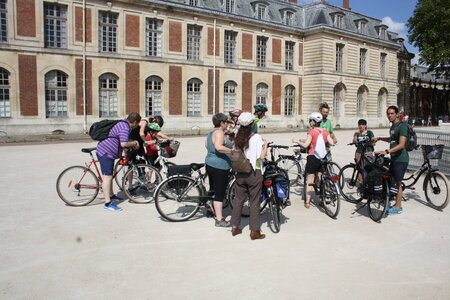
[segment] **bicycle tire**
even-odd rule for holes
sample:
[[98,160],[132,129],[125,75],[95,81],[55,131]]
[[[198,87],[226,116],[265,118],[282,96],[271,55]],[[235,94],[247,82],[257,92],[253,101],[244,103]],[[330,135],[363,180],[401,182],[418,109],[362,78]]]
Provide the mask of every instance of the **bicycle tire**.
[[[449,199],[449,184],[447,179],[445,175],[438,171],[433,171],[425,177],[423,185],[423,189],[427,200],[429,205],[433,208],[437,210],[442,210],[448,205]],[[438,201],[436,196],[442,195],[442,200]],[[442,190],[445,189],[445,192]]]
[[360,193],[362,188],[361,184],[358,179],[360,173],[359,172],[354,164],[348,164],[342,168],[339,174],[339,182],[340,190],[341,194],[345,200],[351,203],[356,204],[362,201],[363,198]]
[[331,178],[326,177],[322,179],[321,194],[321,199],[326,214],[330,217],[334,219],[339,214],[340,208],[339,190],[336,183],[331,180]]
[[290,183],[290,185],[294,185],[299,184],[301,183],[302,173],[302,169],[300,163],[293,157],[285,157],[281,158],[281,157],[276,160],[276,166],[280,169],[281,169],[287,172],[286,173],[289,179]]
[[332,161],[329,161],[327,165],[328,173],[329,171],[330,176],[334,176],[332,175],[338,176],[341,170],[341,167],[336,162]]
[[133,202],[142,204],[151,202],[154,198],[153,196],[157,186],[162,180],[162,178],[158,170],[152,166],[147,164],[137,164],[137,165],[130,167],[128,171],[125,174],[122,181],[122,188],[125,195],[129,200]]
[[57,192],[59,196],[67,205],[74,206],[85,206],[92,202],[98,195],[100,188],[99,180],[93,171],[86,167],[80,166],[72,166],[62,171],[58,177],[56,183]]
[[[227,202],[231,209],[233,210],[234,206],[235,208],[234,202],[235,196],[235,192],[236,178],[235,178],[230,181],[229,187],[227,193]],[[249,217],[250,215],[249,196],[248,198],[248,194],[245,200],[244,199],[243,207],[241,212],[241,216],[244,217]],[[265,208],[267,204],[267,200],[264,200],[264,201],[260,203],[260,212],[262,212]]]
[[281,214],[281,210],[279,202],[277,198],[273,193],[273,191],[272,190],[272,195],[268,202],[269,207],[271,216],[272,216],[273,227],[273,231],[277,234],[280,230]]
[[386,213],[387,209],[389,205],[389,184],[388,180],[384,179],[383,182],[383,193],[379,195],[370,194],[369,193],[367,202],[368,201],[367,205],[369,217],[375,222],[379,222],[381,219]]
[[120,160],[121,159],[117,160],[114,166],[114,179],[116,183],[120,190],[122,190],[122,186],[123,178],[126,173],[128,170],[127,165],[124,165],[120,164]]
[[199,200],[203,193],[200,187],[195,184],[195,180],[189,177],[181,175],[174,175],[164,180],[157,188],[154,195],[156,209],[161,216],[165,219],[172,222],[177,222],[186,221],[193,217],[200,209],[200,202]]

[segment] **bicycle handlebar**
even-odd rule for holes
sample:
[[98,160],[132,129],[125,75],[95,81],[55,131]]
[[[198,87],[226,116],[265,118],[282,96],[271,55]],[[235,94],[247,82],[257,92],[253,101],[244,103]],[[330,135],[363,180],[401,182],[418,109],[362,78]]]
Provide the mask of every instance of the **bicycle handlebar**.
[[268,147],[273,148],[285,149],[289,149],[289,146],[286,146],[273,144],[273,142],[269,142],[268,145]]

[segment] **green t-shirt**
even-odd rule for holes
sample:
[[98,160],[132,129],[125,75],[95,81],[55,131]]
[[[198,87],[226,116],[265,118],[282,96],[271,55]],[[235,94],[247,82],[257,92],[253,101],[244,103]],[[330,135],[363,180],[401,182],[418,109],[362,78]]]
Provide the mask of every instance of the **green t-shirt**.
[[[398,122],[394,124],[393,124],[390,129],[390,139],[391,137],[390,145],[390,149],[391,149],[398,145],[400,137],[403,136],[408,137],[408,129],[406,124],[402,122]],[[401,150],[391,154],[391,160],[395,162],[404,162],[409,163],[409,156],[408,152],[405,148]],[[395,137],[395,131],[398,126],[398,136],[396,141]]]
[[320,124],[320,128],[325,129],[331,134],[333,131],[333,127],[331,122],[328,118],[325,122],[323,120]]
[[[356,133],[357,138],[357,142],[361,142],[366,140],[370,140],[374,137],[374,133],[372,131],[368,130],[365,134],[359,133],[361,132]],[[374,147],[372,145],[368,145],[366,149],[366,152],[372,152],[374,151]],[[358,153],[362,153],[363,151],[363,147],[362,145],[358,145],[356,151]]]

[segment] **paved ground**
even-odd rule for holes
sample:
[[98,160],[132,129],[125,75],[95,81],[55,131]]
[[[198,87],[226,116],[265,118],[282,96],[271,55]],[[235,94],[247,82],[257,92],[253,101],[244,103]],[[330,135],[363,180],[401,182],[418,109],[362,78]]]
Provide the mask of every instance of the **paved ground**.
[[[285,218],[280,233],[274,234],[267,227],[267,212],[262,215],[262,228],[268,238],[260,241],[251,241],[248,236],[248,225],[241,236],[231,237],[230,229],[214,228],[212,220],[202,217],[183,223],[171,223],[161,220],[153,204],[143,205],[122,203],[123,212],[104,211],[100,204],[102,199],[90,206],[78,208],[65,206],[56,193],[55,182],[58,175],[65,167],[82,163],[89,157],[79,151],[81,147],[95,146],[95,143],[81,142],[0,147],[0,188],[3,202],[0,217],[0,299],[7,299],[293,299],[411,299],[450,299],[450,207],[443,212],[435,211],[427,206],[420,190],[406,195],[410,200],[404,204],[405,214],[384,218],[379,225],[368,218],[365,210],[352,214],[356,206],[344,202],[337,220],[331,219],[314,207],[308,210],[301,205],[300,196],[293,195],[293,205],[283,212]],[[202,162],[205,154],[204,137],[182,138],[179,155],[173,160],[178,163]],[[344,145],[352,136],[351,131],[338,131],[337,136],[340,143],[333,151],[335,160],[343,165],[351,160],[354,149]],[[294,133],[264,134],[268,139],[289,145]],[[386,130],[377,130],[376,134],[386,135]],[[306,133],[299,133],[297,137],[304,138]],[[387,144],[376,147],[385,150]]]

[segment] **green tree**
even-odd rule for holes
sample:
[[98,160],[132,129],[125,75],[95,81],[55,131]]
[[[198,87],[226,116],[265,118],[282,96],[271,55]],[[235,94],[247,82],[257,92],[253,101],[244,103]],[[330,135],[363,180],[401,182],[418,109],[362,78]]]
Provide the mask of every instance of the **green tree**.
[[434,71],[437,76],[442,75],[449,79],[450,75],[450,0],[419,0],[414,11],[413,16],[408,19],[408,24],[409,42],[419,48],[421,57],[418,62],[428,65],[428,71]]

